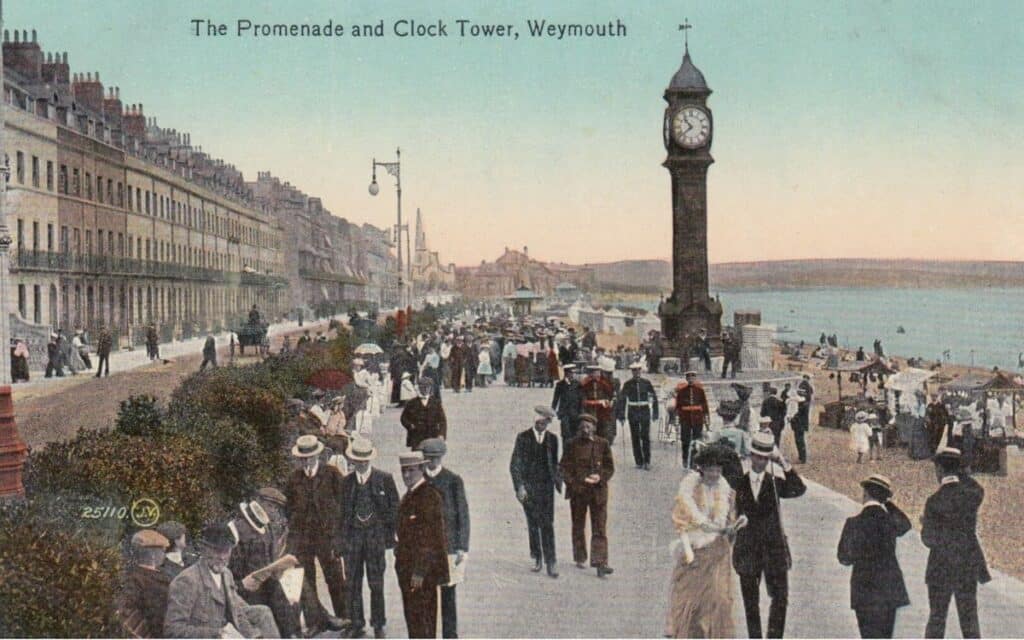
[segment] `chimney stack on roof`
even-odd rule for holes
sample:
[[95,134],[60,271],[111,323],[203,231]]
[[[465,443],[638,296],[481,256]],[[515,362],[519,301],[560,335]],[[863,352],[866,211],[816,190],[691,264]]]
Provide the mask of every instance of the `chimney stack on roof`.
[[23,30],[19,35],[19,30],[14,30],[14,38],[11,42],[5,29],[3,46],[4,66],[11,69],[24,76],[31,83],[40,82],[42,78],[42,67],[44,60],[43,53],[39,45],[36,41],[36,33],[33,29],[30,41],[28,32]]
[[103,87],[99,80],[99,76],[98,71],[95,75],[95,79],[90,71],[83,76],[77,73],[77,80],[72,83],[72,91],[75,101],[80,104],[84,105],[89,109],[98,114],[104,113],[104,94]]

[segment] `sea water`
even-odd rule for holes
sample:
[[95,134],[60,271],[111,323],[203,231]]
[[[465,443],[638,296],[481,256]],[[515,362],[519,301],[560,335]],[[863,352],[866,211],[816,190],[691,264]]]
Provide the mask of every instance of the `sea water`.
[[[862,346],[870,357],[874,339],[880,338],[885,354],[912,357],[1018,371],[1018,355],[1024,350],[1024,288],[919,289],[868,288],[858,289],[825,289],[768,291],[720,291],[720,298],[724,308],[723,324],[731,324],[735,310],[760,310],[763,324],[773,324],[779,329],[792,330],[778,334],[779,339],[817,344],[821,333],[836,334],[841,347],[855,349]],[[898,327],[903,327],[905,333],[897,333]]]

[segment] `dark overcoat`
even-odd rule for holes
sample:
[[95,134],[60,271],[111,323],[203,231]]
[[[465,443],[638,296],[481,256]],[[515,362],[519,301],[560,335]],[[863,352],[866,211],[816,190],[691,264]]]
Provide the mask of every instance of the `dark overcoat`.
[[289,538],[288,547],[292,552],[314,548],[322,544],[330,544],[336,550],[340,545],[341,499],[341,484],[344,477],[335,467],[321,464],[313,478],[307,478],[302,468],[294,470],[288,479],[285,489],[286,502],[285,511],[288,517],[289,527]]
[[400,503],[397,526],[397,542],[394,550],[396,571],[401,585],[406,583],[413,576],[421,576],[427,588],[450,583],[443,509],[443,499],[439,491],[427,481],[405,493]]
[[958,482],[943,485],[927,500],[922,518],[921,541],[930,550],[926,570],[926,584],[952,587],[963,581],[987,582],[991,580],[986,561],[976,533],[978,511],[984,498],[984,489],[972,478],[963,475]]
[[406,446],[413,449],[417,448],[424,439],[440,437],[447,439],[447,426],[446,417],[441,401],[431,395],[425,406],[420,398],[416,398],[407,402],[403,409],[400,419],[401,424],[407,430]]
[[436,476],[428,477],[428,482],[434,486],[441,494],[443,499],[445,528],[449,554],[459,551],[469,552],[470,523],[468,503],[462,478],[445,467]]
[[750,483],[749,472],[741,477],[734,487],[737,517],[745,514],[749,523],[738,531],[733,550],[733,566],[739,575],[758,575],[762,572],[769,573],[780,573],[788,571],[791,561],[788,543],[783,529],[777,500],[797,497],[804,494],[806,487],[797,473],[791,469],[785,473],[785,479],[773,477],[768,469],[761,484],[759,495],[755,501]]
[[890,501],[884,507],[876,504],[867,506],[857,515],[846,520],[840,539],[837,552],[839,563],[852,567],[850,582],[850,605],[852,609],[893,609],[911,604],[896,554],[897,538],[908,532],[913,526],[906,515]]

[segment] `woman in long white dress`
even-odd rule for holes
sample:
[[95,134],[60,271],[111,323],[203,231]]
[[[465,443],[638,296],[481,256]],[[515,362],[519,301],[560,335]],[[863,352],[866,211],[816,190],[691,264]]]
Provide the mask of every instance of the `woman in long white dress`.
[[688,471],[682,478],[671,518],[680,537],[673,544],[673,551],[677,559],[671,582],[669,605],[666,620],[665,636],[675,638],[718,638],[734,636],[733,609],[734,598],[731,560],[732,542],[736,531],[745,524],[745,518],[736,521],[734,492],[721,475],[731,453],[720,443],[704,448],[694,459],[694,465],[699,471]]

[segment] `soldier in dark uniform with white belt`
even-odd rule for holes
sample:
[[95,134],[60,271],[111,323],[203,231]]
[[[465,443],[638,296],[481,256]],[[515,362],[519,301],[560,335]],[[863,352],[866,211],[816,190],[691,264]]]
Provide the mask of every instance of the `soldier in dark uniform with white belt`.
[[659,416],[658,400],[652,382],[642,377],[642,364],[634,363],[629,366],[632,372],[632,378],[623,384],[616,408],[616,419],[620,421],[628,419],[630,430],[634,457],[637,468],[649,469],[651,460],[650,441],[650,426],[652,419],[657,420]]

